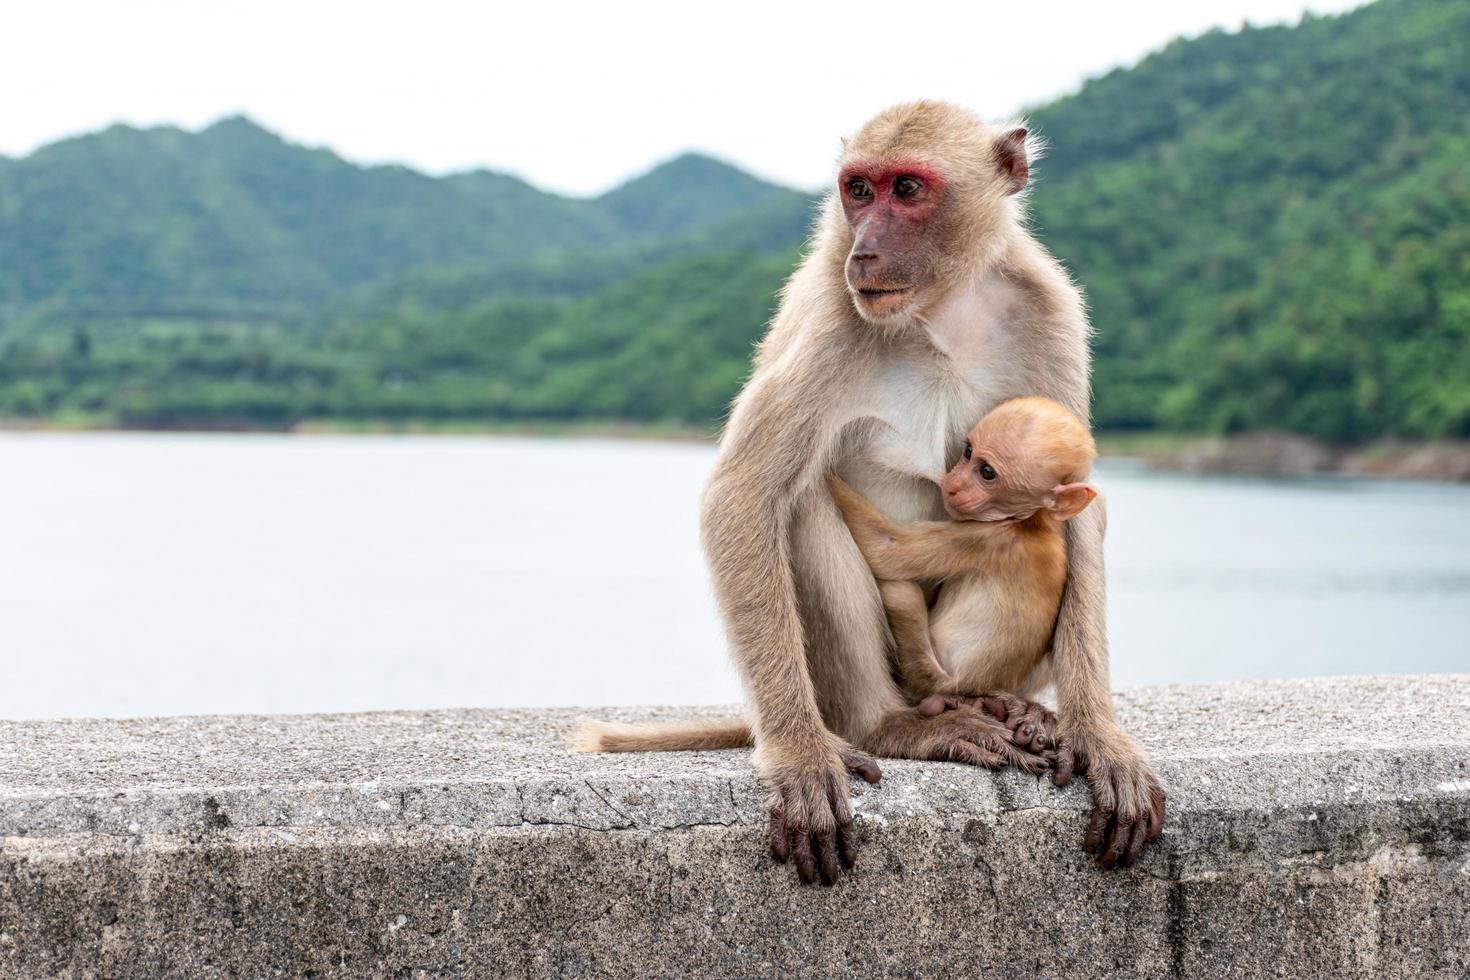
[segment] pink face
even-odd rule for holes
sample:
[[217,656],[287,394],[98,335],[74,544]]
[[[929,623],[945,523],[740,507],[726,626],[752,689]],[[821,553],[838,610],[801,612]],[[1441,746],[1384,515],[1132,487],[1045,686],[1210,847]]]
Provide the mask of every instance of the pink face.
[[1060,483],[1061,474],[1041,464],[1049,447],[1034,440],[1018,442],[1014,439],[986,437],[984,421],[968,435],[961,457],[941,481],[944,506],[951,518],[964,521],[1005,522],[1024,520],[1041,510],[1047,511],[1058,520],[1068,520],[1080,513],[1097,495],[1095,488],[1083,482]]
[[940,482],[945,509],[952,519],[986,522],[1012,520],[1019,516],[1030,516],[1041,504],[1017,485],[1016,474],[994,453],[987,452],[977,429],[968,436],[962,456]]
[[886,320],[904,312],[931,281],[935,255],[931,222],[945,196],[947,180],[936,167],[913,159],[869,164],[859,161],[846,166],[838,177],[838,192],[855,241],[846,262],[846,280],[859,314],[870,320]]

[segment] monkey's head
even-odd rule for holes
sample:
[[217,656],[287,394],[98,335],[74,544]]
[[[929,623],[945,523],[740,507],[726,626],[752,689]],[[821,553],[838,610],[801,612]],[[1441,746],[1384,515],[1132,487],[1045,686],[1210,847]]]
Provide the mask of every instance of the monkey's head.
[[962,455],[941,483],[946,511],[956,520],[995,521],[1025,520],[1039,511],[1047,511],[1060,520],[1067,520],[1082,512],[1098,494],[1094,487],[1084,482],[1097,452],[1088,428],[1063,406],[1047,398],[1025,397],[1005,401],[986,414],[969,434]]
[[856,310],[865,321],[884,326],[901,326],[928,310],[975,268],[976,258],[995,248],[1020,215],[1012,198],[1026,186],[1029,170],[1026,128],[1016,127],[991,128],[971,113],[948,104],[926,101],[896,106],[876,116],[844,145],[835,193],[841,208],[828,211],[840,250],[846,252],[844,278]]

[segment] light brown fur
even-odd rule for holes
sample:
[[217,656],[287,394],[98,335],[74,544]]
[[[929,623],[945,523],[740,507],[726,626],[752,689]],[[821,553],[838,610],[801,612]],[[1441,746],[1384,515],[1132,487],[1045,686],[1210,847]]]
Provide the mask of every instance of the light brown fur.
[[645,725],[633,725],[593,721],[585,723],[572,737],[571,746],[575,751],[594,752],[667,751],[702,751],[749,747],[752,743],[752,730],[748,720],[741,718],[702,722],[697,726],[679,722]]
[[[896,665],[906,691],[917,701],[935,693],[978,695],[1019,689],[1040,663],[1049,646],[1066,580],[1066,551],[1060,524],[1083,511],[1096,493],[1083,483],[1096,452],[1089,432],[1067,409],[1047,399],[1032,397],[1009,400],[990,412],[968,435],[965,452],[942,483],[954,520],[894,524],[840,478],[828,476],[829,489],[877,581],[896,648]],[[984,633],[946,665],[940,662],[929,634],[929,615],[925,589],[944,583],[987,588],[991,614]],[[988,483],[977,474],[981,465],[991,468]],[[1076,502],[1063,499],[1059,493],[1076,495]]]
[[[992,128],[961,108],[921,101],[881,112],[846,144],[839,168],[876,173],[896,162],[915,160],[943,174],[947,184],[916,240],[875,236],[876,218],[895,214],[898,204],[861,207],[838,188],[829,196],[806,258],[787,283],[747,385],[736,400],[703,502],[703,539],[732,650],[752,704],[757,766],[772,789],[771,847],[778,859],[793,859],[803,880],[834,880],[854,853],[847,782],[852,769],[876,779],[876,767],[861,751],[992,764],[998,753],[994,718],[970,707],[928,717],[907,706],[888,666],[888,632],[879,590],[828,492],[823,476],[834,469],[893,521],[932,519],[942,513],[936,485],[970,422],[1004,399],[1031,394],[1049,396],[1086,420],[1090,399],[1089,328],[1080,293],[1061,267],[1025,229],[1018,193],[1027,138],[1017,127]],[[1095,812],[1085,846],[1121,850],[1162,808],[1162,795],[1137,745],[1115,724],[1108,690],[1101,507],[1093,507],[1065,526],[1068,572],[1047,664],[1056,684],[1061,730],[1088,759]],[[942,590],[930,618],[936,637],[953,636],[973,608],[962,589]],[[909,293],[879,302],[860,293],[865,283],[881,282],[885,269],[900,270]],[[876,257],[866,262],[852,252],[860,238]]]

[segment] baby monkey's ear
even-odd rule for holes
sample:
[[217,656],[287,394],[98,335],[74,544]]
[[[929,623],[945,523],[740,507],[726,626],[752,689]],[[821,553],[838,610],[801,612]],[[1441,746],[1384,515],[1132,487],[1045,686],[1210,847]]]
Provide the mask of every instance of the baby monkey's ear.
[[1097,490],[1089,483],[1071,483],[1054,487],[1046,499],[1045,507],[1059,520],[1068,520],[1080,514],[1098,494]]

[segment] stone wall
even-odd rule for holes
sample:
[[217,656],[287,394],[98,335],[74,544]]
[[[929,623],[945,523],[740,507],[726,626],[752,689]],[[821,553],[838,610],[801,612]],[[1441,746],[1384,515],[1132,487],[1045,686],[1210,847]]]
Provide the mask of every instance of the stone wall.
[[[864,842],[858,869],[834,888],[804,887],[765,854],[763,799],[744,752],[626,756],[576,756],[561,747],[580,711],[480,711],[0,723],[0,976],[874,976],[909,975],[1215,977],[1470,976],[1470,675],[1317,680],[1128,690],[1117,695],[1121,720],[1148,748],[1171,792],[1168,831],[1135,868],[1105,874],[1080,852],[1088,793],[1012,772],[993,774],[954,764],[887,762],[880,786],[853,785]],[[592,711],[625,720],[690,714],[688,708]]]

